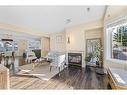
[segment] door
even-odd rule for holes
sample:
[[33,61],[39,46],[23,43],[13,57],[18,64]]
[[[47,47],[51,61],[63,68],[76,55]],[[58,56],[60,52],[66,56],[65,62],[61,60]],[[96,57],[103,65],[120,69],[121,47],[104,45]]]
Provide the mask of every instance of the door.
[[101,45],[101,39],[99,38],[95,38],[93,39],[87,39],[86,42],[86,61],[87,65],[92,66],[102,66],[102,58]]

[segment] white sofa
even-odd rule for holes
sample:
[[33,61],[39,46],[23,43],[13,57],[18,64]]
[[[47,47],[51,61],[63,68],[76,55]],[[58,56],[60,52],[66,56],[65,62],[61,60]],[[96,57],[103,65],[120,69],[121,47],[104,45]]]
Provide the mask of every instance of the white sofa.
[[59,69],[59,73],[64,67],[64,66],[66,58],[66,54],[62,52],[49,52],[47,58],[49,60],[51,60],[50,67],[50,72],[53,66],[54,67],[55,67]]
[[52,51],[48,52],[48,53],[46,57],[48,61],[49,59],[49,61],[57,59],[58,56],[65,54],[64,52],[59,52]]

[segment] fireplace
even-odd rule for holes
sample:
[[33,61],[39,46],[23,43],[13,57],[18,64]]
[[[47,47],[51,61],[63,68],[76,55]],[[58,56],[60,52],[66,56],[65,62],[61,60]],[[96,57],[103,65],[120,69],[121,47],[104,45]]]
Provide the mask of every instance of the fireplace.
[[68,64],[71,65],[82,66],[82,53],[68,53]]

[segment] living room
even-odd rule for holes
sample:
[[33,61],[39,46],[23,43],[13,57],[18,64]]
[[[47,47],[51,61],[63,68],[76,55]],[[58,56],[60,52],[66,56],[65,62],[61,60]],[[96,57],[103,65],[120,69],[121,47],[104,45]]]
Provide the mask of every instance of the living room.
[[4,71],[1,77],[0,81],[1,89],[36,89],[34,90],[43,89],[78,89],[127,89],[126,71],[127,69],[127,41],[126,24],[127,6],[105,6],[107,5],[100,6],[96,6],[90,5],[92,6],[0,6],[1,18],[0,29],[1,59],[1,72]]

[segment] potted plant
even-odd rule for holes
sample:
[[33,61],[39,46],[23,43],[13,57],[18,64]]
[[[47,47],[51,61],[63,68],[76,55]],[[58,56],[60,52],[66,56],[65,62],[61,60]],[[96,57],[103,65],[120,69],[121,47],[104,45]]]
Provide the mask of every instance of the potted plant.
[[90,61],[93,56],[92,52],[91,54],[90,52],[85,58],[86,63],[87,62],[91,62]]

